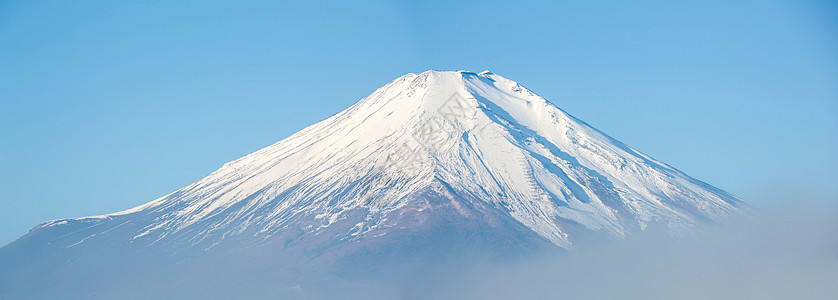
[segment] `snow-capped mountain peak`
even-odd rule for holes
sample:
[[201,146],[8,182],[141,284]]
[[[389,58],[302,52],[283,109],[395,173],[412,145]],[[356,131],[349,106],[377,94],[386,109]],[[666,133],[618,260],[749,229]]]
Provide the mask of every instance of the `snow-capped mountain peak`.
[[[488,209],[502,217],[507,217],[559,247],[573,247],[572,231],[587,230],[619,237],[641,231],[651,224],[662,224],[675,234],[707,220],[720,220],[735,212],[742,202],[731,195],[692,178],[613,139],[573,117],[517,83],[490,72],[428,71],[417,74],[410,73],[390,82],[346,110],[310,126],[277,143],[226,164],[208,176],[173,193],[139,207],[107,216],[139,220],[143,227],[129,239],[155,241],[178,238],[189,232],[189,243],[213,246],[230,237],[250,231],[265,240],[294,225],[307,235],[329,232],[341,240],[370,239],[412,224],[401,224],[394,214],[423,213],[434,210],[434,203],[418,196],[429,189],[452,199],[456,212],[464,216]],[[54,222],[38,226],[42,228],[63,222]]]
[[[11,298],[194,298],[202,295],[212,298],[310,298],[308,293],[329,291],[332,285],[385,282],[400,276],[406,281],[429,265],[450,266],[483,260],[498,261],[580,249],[587,241],[622,238],[661,228],[677,235],[703,223],[721,220],[742,211],[747,204],[727,193],[688,176],[613,139],[568,114],[517,83],[489,72],[429,71],[401,76],[347,109],[260,150],[226,164],[201,180],[139,207],[107,215],[45,222],[0,250],[0,296]],[[322,298],[346,298],[342,293]]]

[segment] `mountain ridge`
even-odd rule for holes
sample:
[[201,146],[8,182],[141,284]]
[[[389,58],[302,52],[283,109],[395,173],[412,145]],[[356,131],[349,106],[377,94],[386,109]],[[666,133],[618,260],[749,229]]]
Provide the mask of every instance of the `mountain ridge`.
[[[618,147],[619,149],[642,159],[644,163],[651,164],[655,166],[678,175],[683,175],[683,173],[672,167],[657,161],[647,156],[604,134],[585,123],[571,116],[528,90],[516,82],[500,77],[489,71],[478,73],[466,71],[436,71],[430,70],[419,74],[411,73],[402,76],[374,92],[368,97],[360,101],[356,104],[341,112],[314,124],[298,132],[279,142],[238,159],[224,164],[221,168],[210,175],[195,183],[199,183],[216,174],[222,172],[226,177],[241,178],[248,175],[239,173],[237,165],[242,164],[247,164],[248,158],[258,157],[271,149],[279,147],[286,151],[293,151],[303,146],[299,145],[292,145],[283,147],[283,142],[298,139],[303,135],[303,145],[310,145],[316,142],[305,138],[305,134],[314,130],[316,134],[323,135],[324,133],[316,131],[323,131],[318,125],[324,123],[332,123],[349,118],[350,113],[361,108],[375,110],[390,104],[396,100],[402,100],[397,105],[405,105],[418,103],[422,106],[436,106],[431,108],[425,107],[423,113],[434,113],[433,108],[436,108],[439,115],[434,116],[424,121],[418,128],[414,128],[412,132],[402,132],[403,136],[412,134],[414,145],[409,145],[404,148],[400,148],[394,153],[388,153],[387,159],[394,158],[396,167],[411,167],[415,165],[401,166],[404,160],[411,159],[419,160],[408,162],[412,164],[433,163],[433,162],[423,161],[421,154],[426,154],[425,156],[433,157],[433,154],[421,153],[419,157],[410,157],[417,154],[413,152],[425,152],[419,147],[430,148],[435,148],[440,143],[451,142],[446,137],[434,136],[435,131],[437,133],[441,130],[452,129],[443,127],[454,127],[457,125],[468,126],[474,124],[468,124],[479,109],[491,111],[485,115],[490,118],[494,118],[494,123],[482,124],[483,128],[477,128],[474,126],[469,130],[491,130],[484,127],[503,123],[510,124],[517,127],[516,129],[522,132],[529,130],[529,136],[524,135],[526,140],[527,138],[534,139],[526,142],[534,142],[549,147],[554,144],[550,141],[534,141],[538,139],[543,139],[532,132],[531,128],[546,125],[530,122],[521,126],[515,126],[519,124],[513,124],[508,120],[515,118],[507,114],[503,115],[506,111],[498,106],[492,107],[494,103],[487,99],[481,102],[476,102],[474,95],[479,95],[479,93],[474,93],[475,90],[479,91],[486,86],[478,86],[488,80],[495,82],[500,82],[508,87],[513,93],[524,94],[523,100],[527,101],[527,106],[540,105],[544,107],[555,109],[563,115],[566,119],[560,121],[577,123],[589,130],[598,138],[605,140]],[[450,84],[452,80],[456,83],[461,78],[463,86],[453,88],[452,96],[446,98],[433,95],[434,99],[429,100],[426,94],[422,98],[410,96],[418,89],[426,88],[430,80],[437,79],[433,77],[443,77],[444,84]],[[548,165],[552,162],[547,158],[543,156],[536,156],[536,161],[519,161],[520,167],[525,170],[525,184],[534,186],[529,192],[553,198],[562,198],[549,189],[535,186],[540,184],[533,173],[532,165],[536,164]],[[191,219],[184,220],[188,223],[192,222],[213,213],[213,210],[230,204],[227,202],[216,200],[209,203],[199,203],[197,207],[193,207],[193,210],[200,210],[200,212]],[[111,214],[104,215],[110,216],[130,214],[155,207],[165,202],[166,198],[179,192],[173,192],[173,193],[135,208]],[[384,94],[394,88],[403,88],[396,94],[403,94],[408,97],[394,97],[382,103],[381,98],[375,95]],[[452,118],[450,116],[444,116],[442,110],[446,108],[451,109],[458,109],[462,116],[454,116],[454,118],[460,117],[459,123],[445,122]],[[344,134],[349,134],[364,125],[362,123],[375,114],[376,110],[372,113],[368,113],[360,123],[356,121],[356,127],[342,130]],[[577,157],[558,149],[555,153],[565,156],[561,158],[571,162],[578,161]],[[406,174],[408,176],[427,176],[431,173],[438,176],[439,172],[444,172],[447,170],[434,168],[430,173],[425,173],[417,172],[413,174]],[[724,193],[723,191],[713,188],[705,183],[688,177],[692,182],[703,186],[702,187],[710,189],[717,193]],[[579,198],[588,198],[589,191],[580,191],[577,189],[573,194]],[[38,228],[62,222],[60,220],[43,223],[35,228]],[[405,174],[398,174],[389,180],[402,179],[406,178],[400,177]],[[411,144],[411,139],[404,141],[397,141],[406,145]],[[320,151],[336,151],[338,147],[333,147]],[[470,106],[466,107],[459,106],[455,108],[450,101],[455,101],[457,105]],[[345,141],[344,145],[353,145],[358,139],[346,143]],[[150,233],[156,228],[150,227],[144,234]],[[493,175],[495,174],[489,174],[493,181],[498,184],[497,180]],[[390,114],[399,113],[398,109],[388,113]],[[470,81],[468,80],[477,78],[481,82]],[[432,93],[432,89],[427,89],[425,93]],[[405,118],[409,124],[412,118]],[[403,83],[410,81],[406,88]],[[234,184],[244,184],[232,180]],[[368,195],[362,198],[368,199],[372,196]],[[237,202],[237,198],[229,201]],[[134,238],[145,235],[142,233]],[[451,77],[452,74],[455,80],[446,77]],[[451,89],[443,91],[450,93]],[[608,156],[603,159],[613,159]],[[268,157],[267,159],[269,162],[272,158]],[[361,128],[369,131],[369,128]],[[564,181],[570,181],[568,177]],[[616,234],[622,234],[617,230]],[[462,93],[468,95],[463,97]],[[467,134],[462,136],[468,138]],[[569,246],[569,244],[565,244],[562,246]],[[465,111],[470,109],[475,111]],[[441,128],[431,128],[436,126]],[[463,129],[463,134],[465,134],[465,129]],[[453,97],[459,97],[454,100]],[[441,102],[438,100],[446,100]]]
[[[572,116],[516,82],[490,72],[430,71],[409,73],[385,85],[343,111],[307,127],[278,142],[230,162],[205,177],[170,194],[131,209],[106,215],[49,221],[34,227],[28,234],[0,250],[0,289],[39,290],[29,282],[41,280],[38,271],[48,272],[57,283],[81,273],[99,273],[120,278],[122,272],[142,271],[119,283],[141,289],[143,280],[172,279],[155,260],[178,266],[175,270],[191,277],[189,270],[204,270],[206,264],[229,266],[247,277],[255,268],[278,281],[294,283],[307,275],[333,270],[381,269],[383,261],[412,261],[421,266],[424,260],[457,260],[465,256],[526,256],[533,253],[570,251],[589,236],[622,239],[643,233],[650,227],[660,227],[677,236],[707,223],[720,222],[747,211],[747,202],[691,177],[616,140]],[[71,290],[81,294],[105,288],[87,278],[74,278],[79,287],[43,291],[44,298]],[[154,286],[169,287],[163,280]],[[120,272],[107,265],[119,264]]]

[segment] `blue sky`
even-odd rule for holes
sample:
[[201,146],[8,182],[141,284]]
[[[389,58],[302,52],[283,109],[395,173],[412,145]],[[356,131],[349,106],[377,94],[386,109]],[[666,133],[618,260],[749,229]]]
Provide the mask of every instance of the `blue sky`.
[[205,176],[224,163],[268,145],[345,108],[401,74],[429,69],[491,71],[519,82],[570,113],[631,146],[700,179],[760,205],[811,199],[838,199],[838,5],[825,1],[703,1],[675,4],[664,1],[600,2],[593,4],[550,2],[537,3],[428,1],[337,3],[322,2],[236,1],[2,1],[0,9],[0,244],[9,243],[43,220],[117,212],[152,200]]

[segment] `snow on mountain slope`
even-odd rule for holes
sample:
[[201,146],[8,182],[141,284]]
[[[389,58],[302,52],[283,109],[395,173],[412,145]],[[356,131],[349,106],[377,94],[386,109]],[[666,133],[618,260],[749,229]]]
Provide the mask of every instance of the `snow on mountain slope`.
[[[188,298],[347,298],[346,287],[359,289],[358,299],[369,299],[369,287],[381,288],[384,282],[412,282],[415,274],[439,268],[457,270],[472,261],[518,259],[577,248],[586,241],[600,238],[619,239],[662,227],[677,236],[702,223],[721,221],[746,209],[748,204],[725,192],[690,177],[611,138],[566,113],[514,82],[489,72],[429,71],[401,76],[340,113],[308,127],[275,144],[228,163],[197,182],[141,206],[108,215],[51,221],[36,226],[26,235],[0,249],[0,298],[52,299],[57,298],[111,299]],[[403,298],[399,292],[382,298]]]
[[[404,214],[406,208],[418,212],[434,208],[412,196],[430,187],[440,187],[469,205],[477,203],[511,219],[559,247],[572,248],[575,239],[572,233],[580,228],[620,238],[655,224],[665,225],[675,235],[703,222],[723,220],[745,204],[736,197],[692,178],[613,139],[568,114],[515,82],[487,71],[478,74],[464,71],[430,71],[402,76],[342,112],[306,128],[277,143],[226,164],[208,176],[173,193],[136,208],[104,216],[47,222],[38,226],[36,230],[73,223],[115,219],[128,220],[140,228],[125,239],[150,243],[175,239],[210,248],[231,237],[246,233],[264,241],[293,227],[308,236],[328,232],[338,240],[371,239],[411,225],[397,223],[395,214]],[[457,213],[468,214],[468,209],[454,205]]]

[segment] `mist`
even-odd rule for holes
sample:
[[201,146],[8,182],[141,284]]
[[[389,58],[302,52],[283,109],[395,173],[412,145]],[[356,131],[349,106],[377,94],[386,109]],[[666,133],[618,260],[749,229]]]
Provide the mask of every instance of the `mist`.
[[606,298],[612,299],[831,299],[838,294],[838,226],[835,207],[826,205],[808,205],[804,207],[785,206],[762,212],[751,220],[742,223],[716,227],[693,237],[673,241],[664,237],[653,237],[601,245],[587,249],[581,249],[561,258],[543,258],[517,266],[501,268],[488,268],[470,278],[461,289],[451,290],[453,298],[486,299]]
[[753,216],[734,224],[718,225],[700,232],[693,236],[676,239],[660,235],[604,243],[572,251],[567,255],[532,258],[525,261],[500,265],[487,263],[463,270],[447,270],[443,265],[435,272],[405,284],[410,287],[403,290],[399,298],[433,299],[833,299],[838,293],[838,211],[833,201],[800,201],[801,203],[788,202],[755,212]]

